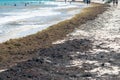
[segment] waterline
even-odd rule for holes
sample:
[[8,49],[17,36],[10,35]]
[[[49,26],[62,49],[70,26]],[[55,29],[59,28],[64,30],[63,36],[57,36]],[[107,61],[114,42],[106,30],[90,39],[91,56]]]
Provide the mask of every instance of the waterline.
[[33,34],[44,29],[45,29],[50,26],[64,20],[72,18],[75,14],[80,13],[80,10],[83,8],[88,7],[84,4],[80,3],[71,3],[73,4],[66,3],[66,4],[63,2],[56,2],[50,1],[52,2],[47,2],[43,4],[36,6],[37,5],[20,7],[19,6],[6,8],[0,8],[0,13],[1,11],[0,16],[0,42],[2,42],[6,41],[10,39],[18,38]]

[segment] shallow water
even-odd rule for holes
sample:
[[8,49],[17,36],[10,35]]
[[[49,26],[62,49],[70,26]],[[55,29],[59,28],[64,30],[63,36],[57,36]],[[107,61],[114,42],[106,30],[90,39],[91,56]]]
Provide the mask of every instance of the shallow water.
[[[31,1],[26,1],[27,5],[25,7],[25,1],[20,1],[14,2],[16,1],[8,1],[10,2],[5,1],[8,3],[2,2],[0,0],[0,42],[3,42],[8,40],[12,38],[16,38],[23,37],[28,35],[33,34],[44,29],[45,29],[51,25],[55,24],[66,19],[68,19],[70,18],[75,14],[79,13],[82,8],[86,7],[86,5],[85,4],[77,3],[71,3],[73,4],[67,3],[66,4],[63,2],[45,1]],[[16,4],[15,6],[13,5]]]

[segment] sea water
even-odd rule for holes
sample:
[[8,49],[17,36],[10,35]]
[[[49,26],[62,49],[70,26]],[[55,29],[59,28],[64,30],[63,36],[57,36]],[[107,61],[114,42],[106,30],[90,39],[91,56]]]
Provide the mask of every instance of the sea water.
[[79,13],[82,8],[86,7],[86,5],[81,3],[75,3],[77,2],[72,3],[58,2],[50,0],[0,0],[0,42],[2,42],[6,41],[10,39],[18,38],[33,34],[44,29],[45,29],[50,26],[66,19],[68,19],[72,17],[74,15],[78,13]]

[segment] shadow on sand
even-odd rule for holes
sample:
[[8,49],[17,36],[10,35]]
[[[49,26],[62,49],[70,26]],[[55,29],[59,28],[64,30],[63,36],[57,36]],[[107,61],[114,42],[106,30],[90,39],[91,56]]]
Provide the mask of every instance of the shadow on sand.
[[[19,63],[18,65],[11,68],[4,72],[0,73],[0,80],[90,80],[94,79],[101,80],[114,80],[112,79],[118,80],[120,79],[118,75],[113,75],[105,74],[98,77],[97,73],[93,72],[93,73],[89,71],[91,70],[98,67],[107,67],[105,63],[109,63],[112,65],[120,66],[120,61],[119,63],[120,57],[120,53],[116,53],[112,51],[108,53],[104,52],[100,52],[95,54],[91,54],[90,51],[91,49],[92,51],[92,41],[85,39],[80,39],[82,40],[73,39],[75,40],[70,40],[65,42],[61,44],[56,44],[49,48],[41,49],[37,52],[37,56],[30,60],[23,62]],[[95,63],[91,64],[92,63],[87,63],[84,61],[96,61],[100,63],[100,65],[95,65]],[[82,60],[80,61],[82,62],[77,65],[72,64],[74,63],[70,63],[76,60]]]

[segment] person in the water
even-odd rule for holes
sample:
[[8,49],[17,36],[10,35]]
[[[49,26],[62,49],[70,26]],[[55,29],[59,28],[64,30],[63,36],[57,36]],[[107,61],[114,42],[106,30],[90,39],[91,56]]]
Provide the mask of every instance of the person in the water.
[[14,6],[17,6],[15,3]]
[[27,3],[25,3],[25,6],[27,6]]
[[113,0],[113,5],[118,5],[118,0]]
[[87,0],[87,4],[90,4],[91,2],[91,0]]
[[65,4],[67,1],[68,0],[65,0]]
[[91,0],[83,0],[84,3],[90,4],[91,2]]

